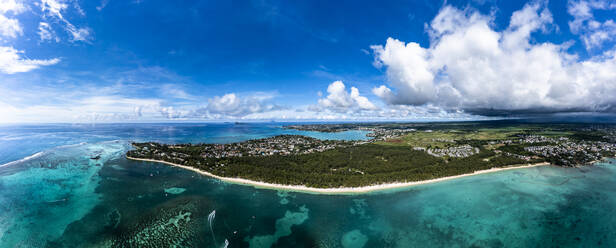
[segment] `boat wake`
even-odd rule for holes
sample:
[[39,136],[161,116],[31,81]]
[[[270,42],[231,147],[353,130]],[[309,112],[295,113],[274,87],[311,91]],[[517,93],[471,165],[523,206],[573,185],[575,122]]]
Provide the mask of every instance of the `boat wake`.
[[215,237],[213,230],[213,222],[215,218],[216,210],[213,210],[208,216],[208,220],[210,229],[212,236],[213,239],[215,244],[217,243]]

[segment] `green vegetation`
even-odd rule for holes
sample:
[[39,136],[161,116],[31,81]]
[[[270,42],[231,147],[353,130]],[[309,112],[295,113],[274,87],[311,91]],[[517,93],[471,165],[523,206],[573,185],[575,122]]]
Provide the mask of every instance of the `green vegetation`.
[[[446,159],[435,157],[421,151],[417,151],[401,146],[387,146],[375,144],[364,144],[355,146],[308,154],[285,156],[280,155],[252,157],[233,157],[217,160],[220,166],[207,166],[213,164],[202,158],[189,159],[188,165],[225,177],[235,177],[281,184],[296,185],[302,185],[325,188],[346,186],[350,187],[372,185],[381,183],[425,180],[468,173],[489,168],[529,162],[517,158],[502,156],[485,161],[484,159],[496,155],[493,151],[483,150],[478,154],[466,158],[456,159]],[[194,163],[202,160],[201,164]]]
[[494,156],[494,152],[485,150],[478,154],[470,157],[448,161],[444,159],[431,156],[421,151],[416,151],[403,147],[386,147],[382,145],[367,144],[347,148],[337,149],[320,153],[316,153],[297,156],[272,156],[260,158],[247,157],[241,158],[235,158],[229,161],[229,166],[216,168],[213,172],[222,176],[238,177],[281,184],[304,185],[312,187],[338,187],[345,186],[350,187],[371,185],[392,182],[418,181],[468,173],[493,167],[524,163],[521,159],[501,156],[488,162],[482,159]]
[[512,130],[490,129],[481,129],[479,130],[468,131],[458,130],[441,130],[428,132],[424,131],[420,132],[416,132],[403,136],[398,139],[393,139],[381,142],[378,144],[387,145],[422,147],[436,147],[441,148],[454,146],[465,141],[481,141],[505,139],[516,134],[521,133]]
[[135,150],[129,151],[127,155],[131,157],[161,160],[193,167],[224,177],[234,177],[279,184],[296,185],[323,188],[364,186],[385,183],[418,181],[470,173],[475,171],[518,164],[536,163],[547,161],[559,165],[574,165],[581,164],[607,156],[613,156],[616,149],[614,138],[615,128],[591,128],[580,125],[501,124],[497,122],[484,124],[473,123],[416,124],[377,124],[309,125],[301,129],[308,130],[342,131],[356,129],[372,130],[375,138],[370,142],[323,141],[296,135],[286,135],[225,145],[211,144],[200,144],[168,145],[153,143],[134,143]]

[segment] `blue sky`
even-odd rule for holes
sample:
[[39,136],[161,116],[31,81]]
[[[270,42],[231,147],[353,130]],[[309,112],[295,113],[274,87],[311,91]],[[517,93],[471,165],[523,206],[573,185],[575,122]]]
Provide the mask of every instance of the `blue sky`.
[[462,1],[196,1],[42,0],[38,1],[0,0],[0,122],[123,122],[156,121],[283,120],[422,120],[477,119],[502,115],[547,114],[565,112],[613,112],[616,89],[616,48],[615,1],[586,0],[572,1],[498,1],[484,0]]

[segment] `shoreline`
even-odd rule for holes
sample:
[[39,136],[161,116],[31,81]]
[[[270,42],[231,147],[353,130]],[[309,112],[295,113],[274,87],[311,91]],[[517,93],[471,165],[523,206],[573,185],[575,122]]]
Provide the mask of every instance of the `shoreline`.
[[319,194],[328,194],[332,195],[341,194],[345,195],[369,193],[393,189],[400,189],[420,185],[440,182],[455,179],[483,174],[491,173],[508,170],[546,166],[551,164],[546,162],[531,164],[513,165],[505,167],[496,167],[489,169],[476,171],[472,173],[469,173],[420,181],[406,182],[388,183],[357,187],[323,188],[308,187],[303,185],[286,185],[249,180],[248,179],[224,177],[212,174],[212,173],[188,166],[173,163],[164,161],[150,159],[136,158],[125,156],[128,159],[138,161],[161,163],[185,169],[229,183],[251,186],[255,188],[265,189],[284,190],[296,192]]

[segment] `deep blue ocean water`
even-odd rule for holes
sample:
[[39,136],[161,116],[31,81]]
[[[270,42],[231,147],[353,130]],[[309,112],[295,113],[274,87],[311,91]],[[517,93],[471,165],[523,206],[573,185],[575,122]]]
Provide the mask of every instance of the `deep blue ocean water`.
[[[319,195],[262,189],[226,183],[188,171],[160,164],[125,160],[123,156],[130,147],[129,142],[150,140],[171,143],[226,143],[287,133],[334,139],[366,139],[365,132],[356,131],[334,134],[285,130],[276,123],[254,124],[140,124],[0,126],[0,247],[224,247],[228,241],[228,247],[616,247],[616,165],[606,162],[579,168],[541,167],[504,171],[384,192],[355,195]],[[89,158],[100,154],[99,161]]]

